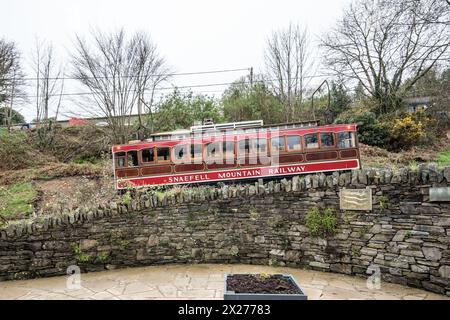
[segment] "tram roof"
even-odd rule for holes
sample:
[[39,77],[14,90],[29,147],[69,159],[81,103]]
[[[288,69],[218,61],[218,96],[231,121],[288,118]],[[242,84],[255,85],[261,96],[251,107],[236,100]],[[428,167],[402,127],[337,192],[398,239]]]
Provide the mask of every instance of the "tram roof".
[[307,122],[286,123],[278,124],[264,125],[257,127],[248,128],[233,130],[216,130],[193,133],[191,130],[182,129],[171,131],[152,134],[150,138],[142,141],[139,140],[131,141],[127,144],[123,145],[116,145],[112,147],[117,151],[116,147],[123,146],[128,146],[132,148],[140,147],[141,143],[143,145],[151,143],[168,143],[171,145],[180,141],[195,139],[193,140],[216,139],[221,136],[226,137],[245,135],[249,135],[249,137],[259,133],[264,132],[277,135],[277,132],[283,133],[287,130],[297,131],[298,130],[307,133],[315,128],[319,131],[333,129],[332,131],[343,129],[356,130],[357,124],[334,124],[322,126],[319,125],[319,121],[309,121]]

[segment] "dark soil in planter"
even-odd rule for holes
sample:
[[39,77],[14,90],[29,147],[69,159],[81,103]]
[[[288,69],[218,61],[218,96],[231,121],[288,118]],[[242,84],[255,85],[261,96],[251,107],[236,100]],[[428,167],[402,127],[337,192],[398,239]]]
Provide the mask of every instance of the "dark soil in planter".
[[239,274],[235,274],[228,277],[227,282],[227,291],[233,291],[237,293],[271,294],[303,294],[290,279],[282,275],[261,275]]

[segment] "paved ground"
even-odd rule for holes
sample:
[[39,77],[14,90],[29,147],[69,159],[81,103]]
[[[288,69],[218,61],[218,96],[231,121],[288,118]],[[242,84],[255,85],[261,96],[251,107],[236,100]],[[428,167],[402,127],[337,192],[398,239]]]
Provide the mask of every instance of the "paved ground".
[[336,274],[289,268],[276,268],[264,266],[242,265],[173,265],[169,266],[156,266],[140,268],[125,269],[85,274],[81,274],[81,287],[77,287],[75,279],[67,276],[33,280],[0,282],[0,299],[222,299],[223,291],[224,273],[289,273],[293,275],[307,293],[309,299],[414,299],[418,300],[429,299],[450,299],[450,298],[425,291],[387,283],[381,283],[380,289],[369,289],[365,279]]

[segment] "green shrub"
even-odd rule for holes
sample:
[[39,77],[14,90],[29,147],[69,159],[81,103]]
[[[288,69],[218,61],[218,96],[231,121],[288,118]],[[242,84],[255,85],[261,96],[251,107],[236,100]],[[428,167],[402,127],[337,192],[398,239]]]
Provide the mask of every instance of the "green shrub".
[[388,208],[389,204],[389,199],[385,196],[381,196],[379,197],[380,211],[382,212],[386,209]]
[[360,142],[370,145],[375,146],[382,147],[386,147],[388,143],[389,139],[389,131],[388,126],[379,121],[374,113],[369,111],[357,110],[352,109],[340,115],[338,119],[336,119],[335,123],[358,123],[358,138]]
[[127,206],[128,206],[131,204],[132,196],[131,198],[131,194],[128,190],[122,197],[122,203]]
[[331,208],[326,208],[322,213],[318,207],[312,207],[308,212],[306,216],[305,221],[310,233],[314,237],[318,237],[325,238],[328,236],[333,236],[336,232],[337,222],[337,218],[333,209]]
[[322,220],[323,230],[324,228],[325,233],[331,235],[335,234],[335,232],[337,225],[337,219],[335,215],[334,210],[330,208],[326,208],[323,213]]
[[108,252],[102,252],[97,255],[97,260],[101,263],[106,263],[110,261],[111,260],[110,253]]
[[319,236],[321,233],[322,223],[322,217],[319,208],[315,207],[309,210],[306,216],[306,217],[305,221],[311,235],[314,236]]
[[75,258],[76,261],[82,263],[86,263],[91,261],[92,257],[90,254],[83,253],[79,245],[76,244],[72,246],[72,248]]

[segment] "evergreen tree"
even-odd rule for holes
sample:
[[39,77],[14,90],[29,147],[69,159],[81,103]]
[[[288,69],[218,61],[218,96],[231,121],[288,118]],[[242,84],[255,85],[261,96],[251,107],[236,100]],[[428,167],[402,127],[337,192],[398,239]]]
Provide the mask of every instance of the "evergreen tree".
[[154,128],[156,132],[165,131],[171,131],[177,129],[187,129],[197,122],[201,122],[205,119],[212,119],[214,122],[219,123],[223,121],[222,113],[219,104],[211,97],[200,95],[195,95],[191,92],[187,93],[183,93],[176,89],[175,91],[163,98],[161,102],[157,105],[155,114],[154,115]]
[[263,81],[259,81],[252,85],[244,78],[232,84],[224,93],[221,101],[223,106],[225,120],[231,122],[253,120],[263,120],[265,124],[271,124],[283,122],[285,117],[283,110],[283,106]]
[[1,109],[0,107],[0,125],[7,125],[7,114],[10,112],[12,112],[11,117],[11,124],[20,124],[25,122],[23,115],[22,115],[17,111],[13,109],[11,110],[12,109],[6,107],[2,107]]
[[331,99],[330,108],[326,111],[325,118],[327,123],[333,123],[338,116],[338,115],[347,110],[350,106],[352,100],[350,96],[342,83],[337,83],[333,81],[331,84]]

